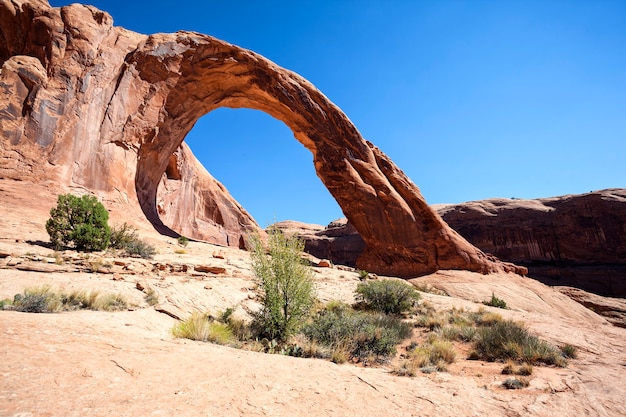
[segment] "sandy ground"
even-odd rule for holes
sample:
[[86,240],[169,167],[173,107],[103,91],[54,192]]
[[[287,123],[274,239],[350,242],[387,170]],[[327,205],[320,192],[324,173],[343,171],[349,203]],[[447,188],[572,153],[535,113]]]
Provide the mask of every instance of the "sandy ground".
[[[247,252],[192,241],[184,250],[172,239],[159,236],[137,217],[126,214],[122,202],[109,202],[112,223],[132,222],[140,228],[140,234],[156,246],[159,254],[150,262],[98,254],[57,265],[52,250],[44,246],[48,238],[43,225],[55,199],[46,187],[0,180],[0,297],[9,298],[29,287],[45,284],[62,289],[90,289],[122,293],[137,306],[131,311],[113,313],[85,311],[50,314],[34,314],[0,310],[0,416],[416,416],[626,416],[626,329],[618,328],[558,292],[531,279],[506,274],[485,276],[466,272],[444,271],[413,281],[419,285],[429,284],[446,291],[449,297],[423,293],[421,298],[441,310],[454,307],[475,310],[494,293],[508,303],[510,310],[496,310],[507,318],[524,321],[532,332],[557,345],[569,343],[577,347],[580,355],[565,368],[535,367],[528,389],[512,391],[502,389],[502,364],[466,360],[462,355],[449,371],[403,378],[392,373],[392,366],[369,367],[266,354],[173,338],[170,331],[176,320],[158,309],[184,317],[195,310],[216,312],[233,306],[241,316],[258,307]],[[356,272],[334,268],[314,268],[320,300],[340,299],[350,302],[358,280]],[[155,290],[161,302],[155,307],[148,306],[136,282]],[[74,266],[83,262],[112,263],[111,271],[92,272]],[[224,274],[193,273],[196,264],[225,268]],[[29,204],[32,195],[39,195],[38,205]],[[187,265],[187,272],[180,272],[181,265]]]

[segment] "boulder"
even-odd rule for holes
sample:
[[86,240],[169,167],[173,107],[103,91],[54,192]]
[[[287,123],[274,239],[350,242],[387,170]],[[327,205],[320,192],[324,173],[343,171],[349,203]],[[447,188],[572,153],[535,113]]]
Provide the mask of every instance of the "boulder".
[[513,271],[524,273],[525,269],[501,262],[477,249],[454,231],[426,203],[419,190],[390,159],[373,144],[364,140],[345,114],[308,81],[257,54],[206,35],[183,31],[171,34],[140,35],[115,26],[110,15],[91,6],[76,4],[54,9],[42,0],[0,0],[0,177],[50,183],[128,203],[128,210],[140,210],[159,232],[243,248],[247,233],[260,229],[255,221],[203,167],[182,141],[200,117],[219,107],[258,109],[285,123],[312,154],[315,171],[366,244],[356,264],[359,268],[388,275],[412,277],[443,269],[465,269],[478,272]]

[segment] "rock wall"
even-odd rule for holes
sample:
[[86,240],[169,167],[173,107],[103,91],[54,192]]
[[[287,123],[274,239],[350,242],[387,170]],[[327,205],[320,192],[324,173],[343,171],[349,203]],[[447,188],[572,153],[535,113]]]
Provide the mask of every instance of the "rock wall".
[[485,251],[505,260],[527,266],[531,275],[553,285],[568,285],[603,295],[626,297],[626,189],[609,189],[591,193],[533,200],[509,199],[492,199],[437,207],[439,213],[447,223],[473,244]]
[[77,4],[53,9],[43,0],[0,0],[0,121],[0,177],[42,181],[82,188],[99,194],[118,195],[129,202],[129,209],[139,208],[159,232],[175,236],[179,231],[189,237],[239,247],[250,230],[258,230],[257,224],[199,164],[182,142],[199,118],[218,107],[243,107],[261,110],[284,122],[293,131],[295,138],[311,151],[316,172],[365,242],[365,249],[356,263],[360,268],[383,274],[411,277],[443,269],[464,269],[483,272],[510,271],[524,273],[526,269],[503,263],[481,252],[452,230],[425,202],[418,188],[374,145],[365,141],[347,117],[308,81],[256,54],[206,35],[188,32],[145,36],[114,26],[111,16],[90,6]]

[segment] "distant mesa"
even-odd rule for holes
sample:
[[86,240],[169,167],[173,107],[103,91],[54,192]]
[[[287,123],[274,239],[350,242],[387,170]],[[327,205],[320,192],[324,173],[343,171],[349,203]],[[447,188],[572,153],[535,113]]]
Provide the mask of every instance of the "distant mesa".
[[77,4],[53,9],[43,0],[0,1],[0,136],[0,177],[57,184],[63,187],[81,187],[102,196],[128,202],[129,211],[141,211],[159,232],[174,236],[179,233],[191,238],[237,247],[246,247],[245,237],[250,230],[260,230],[256,222],[201,165],[182,141],[200,117],[219,107],[249,108],[263,111],[288,125],[297,140],[312,152],[315,171],[366,244],[356,263],[357,267],[381,274],[412,277],[444,269],[461,269],[480,272],[511,271],[524,274],[525,268],[503,263],[474,247],[448,226],[426,203],[419,190],[383,152],[364,139],[346,116],[308,81],[255,53],[203,34],[183,32],[145,36],[114,26],[110,15],[93,7]]

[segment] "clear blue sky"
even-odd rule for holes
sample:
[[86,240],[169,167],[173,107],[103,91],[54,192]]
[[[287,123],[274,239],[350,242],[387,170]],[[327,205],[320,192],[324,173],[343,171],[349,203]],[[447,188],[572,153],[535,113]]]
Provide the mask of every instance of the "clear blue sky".
[[[92,4],[112,14],[115,24],[141,33],[170,32],[183,29],[208,34],[254,51],[308,79],[347,114],[365,138],[379,146],[419,186],[428,203],[455,203],[494,197],[537,198],[626,186],[626,0],[552,1],[363,1],[142,1],[91,0]],[[343,214],[315,174],[310,153],[298,143],[285,125],[263,113],[242,109],[219,109],[201,118],[186,140],[202,163],[263,226],[274,220],[291,219],[324,225]],[[71,2],[52,0],[53,7]]]

